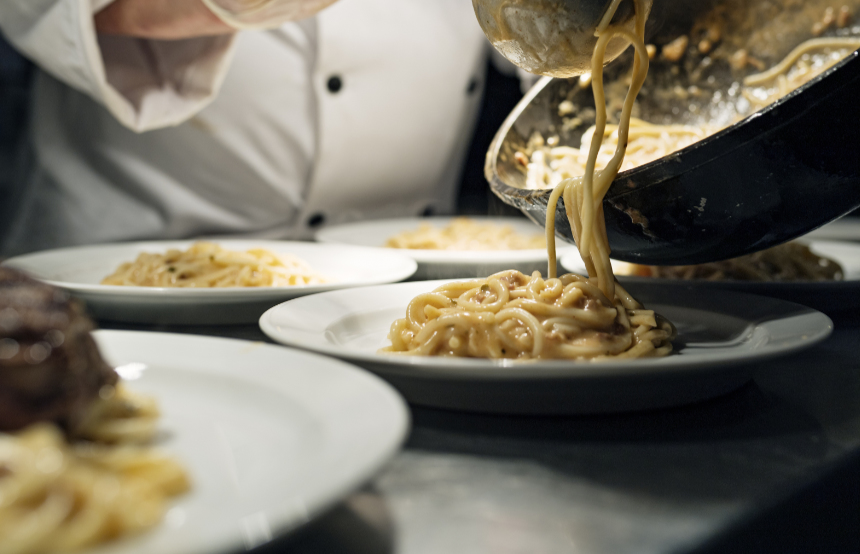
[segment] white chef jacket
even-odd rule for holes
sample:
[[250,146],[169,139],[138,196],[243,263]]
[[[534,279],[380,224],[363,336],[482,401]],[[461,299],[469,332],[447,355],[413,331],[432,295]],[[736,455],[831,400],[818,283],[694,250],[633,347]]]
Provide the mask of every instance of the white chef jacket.
[[122,240],[179,238],[213,234],[305,238],[320,226],[368,218],[449,212],[453,207],[456,184],[477,112],[487,46],[468,0],[341,0],[315,17],[270,31],[250,31],[228,36],[173,41],[97,36],[91,15],[113,0],[3,0],[0,4],[0,27],[10,42],[42,68],[35,85],[31,132],[36,162],[0,253],[9,254],[59,246]]

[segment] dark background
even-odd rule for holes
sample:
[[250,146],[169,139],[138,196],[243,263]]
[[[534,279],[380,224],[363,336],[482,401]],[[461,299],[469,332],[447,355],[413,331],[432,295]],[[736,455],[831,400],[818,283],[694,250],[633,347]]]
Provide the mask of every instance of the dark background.
[[500,73],[492,63],[488,63],[486,68],[484,93],[479,117],[462,175],[458,200],[458,213],[472,215],[518,215],[519,211],[504,204],[490,192],[487,181],[484,176],[484,162],[490,143],[506,117],[511,112],[522,97],[519,78]]
[[30,161],[29,152],[26,148],[25,125],[29,112],[29,89],[34,73],[34,67],[10,47],[0,35],[0,242],[15,205],[15,198],[20,191],[21,182]]

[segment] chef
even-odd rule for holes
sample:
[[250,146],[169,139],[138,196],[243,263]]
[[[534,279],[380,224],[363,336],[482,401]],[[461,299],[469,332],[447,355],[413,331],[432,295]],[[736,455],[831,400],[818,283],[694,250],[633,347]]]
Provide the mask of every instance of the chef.
[[30,133],[36,166],[23,184],[0,247],[0,256],[53,247],[121,240],[178,238],[222,234],[276,238],[308,238],[320,227],[361,219],[450,212],[454,205],[456,184],[476,116],[487,47],[468,0],[342,0],[322,10],[331,0],[3,0],[0,4],[0,28],[11,44],[41,67],[35,83]]

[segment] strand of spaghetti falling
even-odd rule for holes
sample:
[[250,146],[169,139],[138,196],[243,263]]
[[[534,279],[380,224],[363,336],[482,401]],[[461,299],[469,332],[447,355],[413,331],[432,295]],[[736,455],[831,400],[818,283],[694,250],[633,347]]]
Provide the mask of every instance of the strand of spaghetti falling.
[[[585,174],[581,177],[564,180],[553,191],[548,202],[547,217],[547,235],[549,266],[549,276],[555,276],[555,210],[559,198],[564,194],[566,210],[572,231],[590,276],[597,278],[600,289],[610,298],[614,297],[614,279],[609,261],[609,251],[602,209],[602,199],[618,172],[625,155],[634,100],[644,82],[648,68],[648,58],[644,43],[645,12],[637,0],[636,7],[635,34],[620,28],[607,26],[621,0],[611,5],[597,31],[598,40],[592,60],[592,85],[597,113],[594,133]],[[596,157],[605,134],[606,116],[605,97],[603,91],[603,61],[608,42],[619,35],[633,44],[636,52],[632,82],[623,106],[618,132],[619,139],[615,154],[603,171],[595,172]],[[593,239],[596,233],[600,240]],[[597,215],[601,220],[596,224]]]

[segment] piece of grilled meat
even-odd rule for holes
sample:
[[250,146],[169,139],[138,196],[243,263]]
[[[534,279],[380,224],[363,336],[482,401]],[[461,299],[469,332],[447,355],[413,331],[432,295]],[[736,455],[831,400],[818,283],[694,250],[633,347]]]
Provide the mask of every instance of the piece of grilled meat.
[[0,267],[0,431],[15,431],[38,421],[53,421],[73,434],[92,401],[97,398],[102,387],[116,384],[119,376],[102,359],[90,334],[94,326],[79,303],[70,299],[65,292],[34,280],[17,271]]

